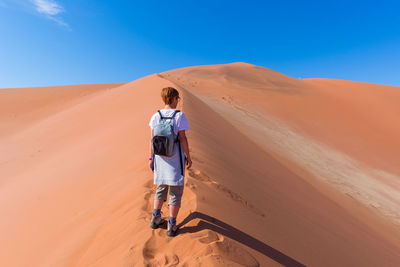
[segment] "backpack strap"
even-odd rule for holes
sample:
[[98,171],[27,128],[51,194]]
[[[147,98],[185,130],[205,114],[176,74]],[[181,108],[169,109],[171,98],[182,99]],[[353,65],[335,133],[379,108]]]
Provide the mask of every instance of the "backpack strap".
[[182,177],[184,174],[184,163],[182,163],[182,156],[181,145],[180,140],[178,135],[178,139],[179,153],[180,162],[181,172]]
[[180,110],[175,110],[171,118],[173,119],[174,118],[176,114],[180,112]]
[[[181,144],[179,136],[179,133],[177,136],[177,141],[179,149],[179,155],[180,161],[181,173],[182,177],[184,174],[184,163],[182,161],[182,157]],[[172,116],[173,119],[175,115],[179,112],[180,112],[180,110],[176,110]]]
[[164,118],[161,113],[159,109],[158,112],[160,116],[161,119],[165,119]]
[[180,112],[180,110],[175,110],[172,116],[170,117],[163,117],[159,109],[158,112],[160,115],[161,119],[173,119],[178,112]]

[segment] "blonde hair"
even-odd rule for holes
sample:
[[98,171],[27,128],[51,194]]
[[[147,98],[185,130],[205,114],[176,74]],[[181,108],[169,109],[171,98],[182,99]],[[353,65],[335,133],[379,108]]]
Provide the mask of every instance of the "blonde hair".
[[175,88],[171,87],[164,87],[161,92],[161,96],[165,104],[169,105],[172,104],[173,98],[178,96],[179,98],[179,93]]

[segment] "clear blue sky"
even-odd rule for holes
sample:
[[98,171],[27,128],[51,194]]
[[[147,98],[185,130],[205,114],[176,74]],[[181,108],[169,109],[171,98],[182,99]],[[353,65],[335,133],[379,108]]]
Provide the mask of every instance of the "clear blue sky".
[[199,1],[149,1],[39,0],[0,0],[0,88],[95,83],[128,82],[150,74],[188,66],[229,63],[241,61],[269,68],[295,78],[306,78],[315,77],[343,79],[400,86],[400,1],[321,1],[234,1],[203,0]]

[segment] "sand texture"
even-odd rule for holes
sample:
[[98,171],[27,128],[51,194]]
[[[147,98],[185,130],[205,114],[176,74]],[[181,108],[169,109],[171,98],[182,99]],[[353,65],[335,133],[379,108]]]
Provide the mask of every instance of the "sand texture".
[[[230,64],[188,67],[147,76],[129,83],[4,89],[0,92],[0,266],[300,266],[400,266],[400,123],[400,87],[330,79],[295,79],[266,68],[240,62]],[[185,112],[191,126],[187,133],[193,164],[187,172],[182,207],[177,220],[180,225],[179,236],[167,238],[165,229],[153,230],[149,227],[154,194],[153,175],[148,166],[150,131],[148,123],[152,114],[163,106],[159,91],[166,86],[174,86],[180,91],[182,99],[177,108]],[[168,216],[168,205],[162,207],[162,216]]]

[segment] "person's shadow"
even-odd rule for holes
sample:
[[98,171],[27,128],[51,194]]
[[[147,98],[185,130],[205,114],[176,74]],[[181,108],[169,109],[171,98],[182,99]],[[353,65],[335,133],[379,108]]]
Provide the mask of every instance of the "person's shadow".
[[[194,233],[202,230],[209,229],[236,241],[242,243],[242,244],[259,252],[279,263],[285,266],[306,266],[292,258],[286,255],[266,244],[257,239],[256,239],[232,226],[225,223],[215,218],[200,212],[193,212],[189,215],[178,225],[179,229],[178,234],[190,233]],[[183,226],[190,221],[197,218],[202,220],[195,226]]]

